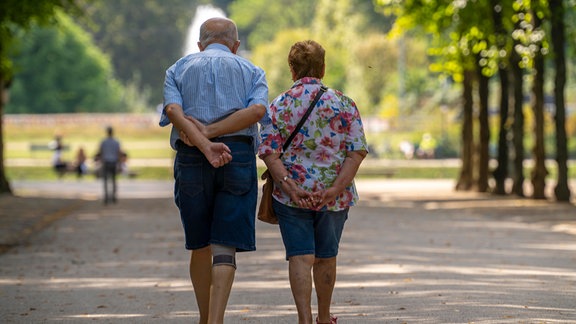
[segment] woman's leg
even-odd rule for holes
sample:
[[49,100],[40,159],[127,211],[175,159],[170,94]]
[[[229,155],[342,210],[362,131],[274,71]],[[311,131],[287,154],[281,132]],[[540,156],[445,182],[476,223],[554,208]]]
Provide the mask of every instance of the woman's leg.
[[317,298],[318,306],[318,323],[330,323],[330,309],[331,301],[336,279],[336,257],[330,258],[316,258],[313,268],[313,275]]
[[308,324],[312,323],[311,301],[312,283],[312,276],[311,271],[314,261],[314,255],[303,255],[293,256],[289,258],[289,280],[293,296],[298,313],[298,324]]

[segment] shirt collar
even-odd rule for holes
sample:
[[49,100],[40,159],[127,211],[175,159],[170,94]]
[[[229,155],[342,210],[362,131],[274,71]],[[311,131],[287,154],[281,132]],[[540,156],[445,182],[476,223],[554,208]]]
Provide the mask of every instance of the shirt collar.
[[292,87],[292,88],[303,85],[310,84],[318,84],[322,85],[321,79],[316,78],[312,77],[304,77],[296,81],[295,82]]
[[205,50],[209,50],[212,49],[217,50],[221,50],[232,53],[231,52],[230,49],[226,46],[222,44],[218,43],[213,43],[209,45],[208,45]]

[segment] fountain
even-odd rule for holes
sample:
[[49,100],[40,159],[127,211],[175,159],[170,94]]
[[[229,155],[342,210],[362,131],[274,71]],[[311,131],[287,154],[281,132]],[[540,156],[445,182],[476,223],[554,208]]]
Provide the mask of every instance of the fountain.
[[196,12],[194,16],[188,29],[187,35],[184,48],[184,55],[195,53],[199,51],[197,44],[199,39],[200,27],[203,22],[210,18],[220,17],[225,18],[225,13],[221,9],[209,4],[207,5],[201,5],[197,7]]

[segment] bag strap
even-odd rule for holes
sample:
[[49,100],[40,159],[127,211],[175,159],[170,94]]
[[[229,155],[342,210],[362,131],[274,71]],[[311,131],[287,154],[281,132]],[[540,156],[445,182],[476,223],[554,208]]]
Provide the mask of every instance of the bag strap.
[[[322,85],[320,89],[312,102],[304,115],[286,141],[283,146],[283,150],[285,151],[288,147],[305,122],[313,109],[321,97],[323,93],[327,91],[327,87],[323,85]],[[283,154],[283,151],[280,157],[281,158]]]

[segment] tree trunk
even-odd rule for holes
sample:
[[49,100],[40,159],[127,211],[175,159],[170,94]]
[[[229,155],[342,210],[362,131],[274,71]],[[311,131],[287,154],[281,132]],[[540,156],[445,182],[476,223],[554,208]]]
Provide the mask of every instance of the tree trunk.
[[558,178],[556,187],[554,189],[555,196],[558,201],[570,201],[570,190],[568,186],[568,173],[567,160],[568,156],[567,143],[567,137],[565,125],[566,114],[565,109],[565,105],[564,92],[566,80],[565,51],[565,36],[564,9],[562,0],[549,0],[549,4],[551,15],[551,38],[554,52],[555,76],[554,84],[555,106],[556,148],[556,160],[558,168]]
[[472,189],[474,172],[473,165],[473,148],[474,144],[473,137],[473,79],[474,75],[473,71],[464,71],[463,90],[463,116],[461,136],[462,142],[462,166],[456,188],[459,191],[467,191]]
[[524,150],[523,139],[524,135],[523,92],[523,71],[519,64],[521,59],[519,54],[514,50],[511,51],[511,67],[513,78],[513,95],[514,99],[513,112],[513,124],[512,128],[513,134],[514,160],[513,158],[513,185],[512,192],[517,195],[523,197],[524,195],[524,180],[525,180],[523,167],[524,155]]
[[499,125],[497,167],[494,171],[493,174],[495,182],[494,194],[503,195],[507,194],[506,183],[509,173],[508,166],[509,168],[509,147],[508,143],[509,125],[510,120],[509,113],[509,104],[510,100],[509,95],[510,82],[509,77],[509,71],[504,68],[499,68],[500,96],[500,107],[499,116],[500,118]]
[[489,78],[482,73],[482,68],[478,64],[477,68],[478,78],[479,110],[479,133],[478,158],[478,167],[477,190],[479,192],[487,192],[489,188],[488,182],[489,170],[489,148],[490,134],[488,113],[489,85]]
[[[531,180],[533,188],[533,193],[532,198],[537,199],[545,199],[545,183],[548,172],[545,165],[544,126],[544,58],[540,51],[541,44],[538,44],[538,49],[534,58],[534,70],[535,74],[532,91],[534,98],[532,109],[534,114],[534,130],[535,140],[533,150],[534,167],[531,174]],[[541,20],[538,15],[534,15],[534,25],[535,29],[541,29]]]
[[3,113],[4,105],[7,100],[8,82],[5,81],[3,76],[0,71],[0,124],[0,194],[11,194],[12,192],[10,185],[7,179],[5,174],[4,159],[4,139],[3,132],[4,134],[3,125]]
[[[501,62],[498,71],[500,87],[499,122],[497,161],[497,167],[493,172],[495,183],[494,194],[503,195],[507,194],[506,187],[506,179],[508,178],[509,150],[508,142],[509,126],[509,89],[510,85],[508,68],[505,63]],[[503,25],[502,18],[502,11],[495,8],[501,7],[499,0],[491,0],[492,16],[496,33],[498,49],[505,49],[507,41],[507,32]]]

